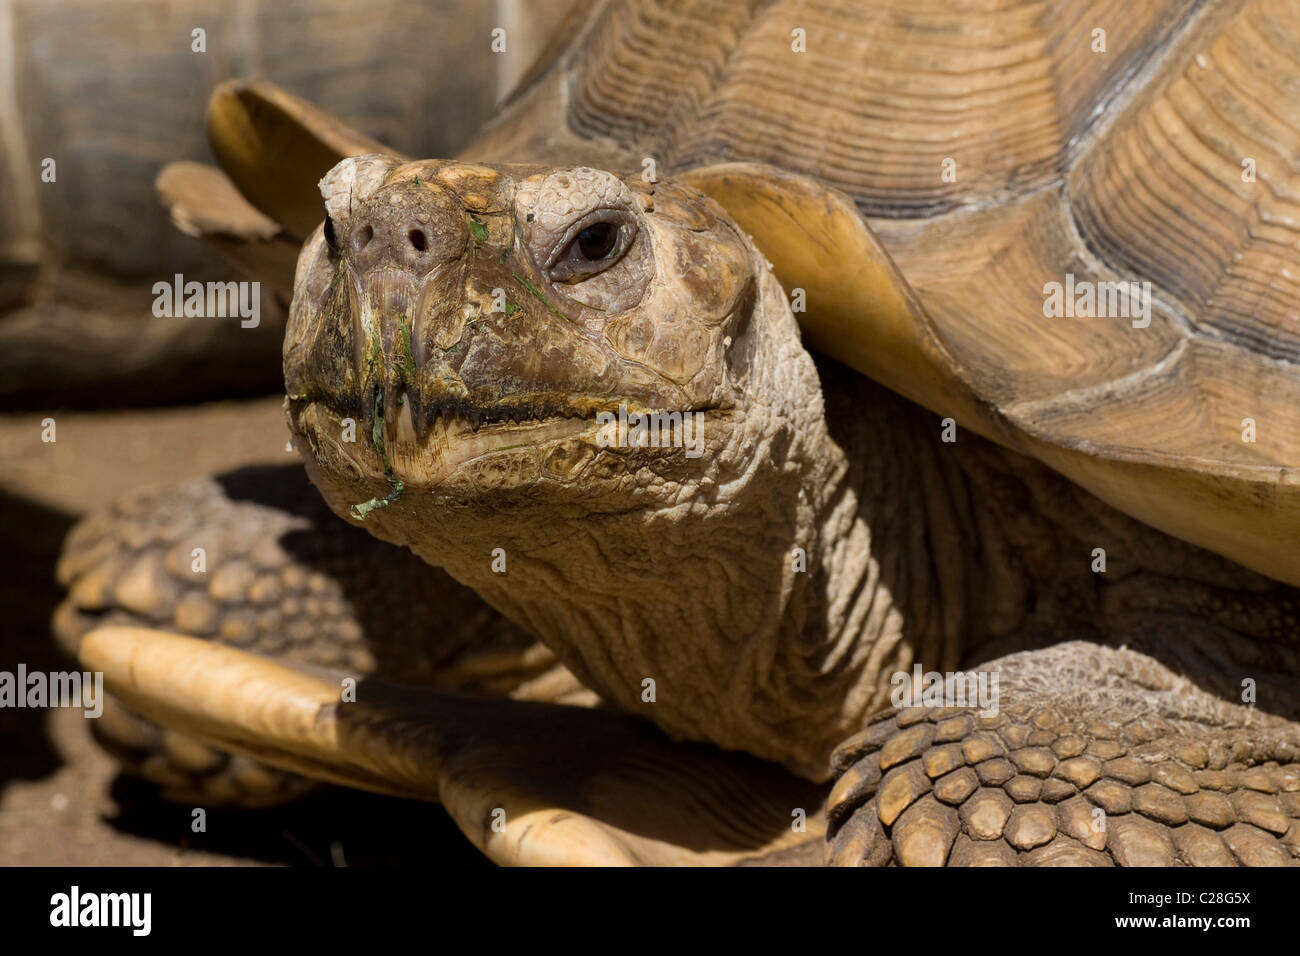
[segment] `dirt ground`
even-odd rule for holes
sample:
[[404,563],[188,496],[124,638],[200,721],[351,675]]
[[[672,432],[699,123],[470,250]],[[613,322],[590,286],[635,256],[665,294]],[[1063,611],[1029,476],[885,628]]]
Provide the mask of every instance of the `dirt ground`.
[[[94,743],[80,710],[0,709],[0,865],[361,865],[420,864],[487,865],[439,807],[331,788],[289,806],[272,810],[208,812],[206,833],[191,833],[190,808],[163,803],[151,787],[118,775],[113,762]],[[0,414],[0,670],[12,671],[20,661],[31,670],[56,671],[70,666],[50,638],[49,618],[61,597],[53,570],[63,536],[80,515],[137,490],[163,487],[203,474],[257,463],[282,463],[296,454],[288,450],[279,397],[195,406],[101,412],[27,412]],[[56,442],[42,442],[42,419],[54,417]]]

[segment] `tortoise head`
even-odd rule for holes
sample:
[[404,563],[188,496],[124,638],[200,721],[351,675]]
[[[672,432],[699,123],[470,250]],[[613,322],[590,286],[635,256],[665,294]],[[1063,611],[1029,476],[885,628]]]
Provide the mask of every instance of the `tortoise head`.
[[[826,440],[817,376],[779,284],[749,239],[710,198],[683,185],[581,167],[489,166],[365,155],[340,162],[320,182],[328,217],[300,253],[284,357],[289,420],[313,478],[334,510],[441,566],[547,642],[591,686],[613,700],[638,706],[651,679],[657,687],[653,717],[674,733],[797,762],[765,745],[750,704],[724,703],[726,672],[749,653],[771,652],[771,633],[788,614],[790,548],[801,544],[809,521],[801,489]],[[726,644],[737,657],[720,664],[716,652]]]
[[[382,447],[372,440],[345,442],[338,449],[356,477],[355,494],[385,477],[386,463],[408,489],[491,499],[501,486],[518,491],[544,478],[578,486],[597,453],[597,414],[677,413],[713,412],[720,427],[744,388],[730,373],[753,310],[758,277],[756,256],[736,228],[706,198],[669,184],[651,185],[590,168],[491,167],[450,162],[403,162],[373,154],[343,161],[321,181],[327,219],[301,252],[284,369],[296,426],[321,444],[339,436],[347,418],[372,437],[374,421],[382,422]],[[669,447],[632,457],[679,467],[685,456]]]

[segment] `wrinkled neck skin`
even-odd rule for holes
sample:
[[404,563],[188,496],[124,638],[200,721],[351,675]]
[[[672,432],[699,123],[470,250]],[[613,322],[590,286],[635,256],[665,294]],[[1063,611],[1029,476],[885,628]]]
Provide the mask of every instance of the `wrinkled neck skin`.
[[[904,468],[892,433],[901,427],[905,444],[911,423],[889,422],[890,412],[865,406],[847,424],[851,442],[874,442],[874,448],[843,449],[829,433],[817,367],[800,342],[797,326],[776,280],[764,268],[750,321],[732,346],[731,387],[744,398],[704,413],[704,455],[687,460],[681,448],[666,456],[561,439],[528,450],[474,461],[475,494],[409,489],[397,503],[369,515],[364,526],[379,537],[406,546],[479,592],[487,602],[543,640],[581,679],[607,699],[656,722],[674,737],[706,741],[780,762],[806,777],[825,779],[831,749],[887,701],[888,673],[909,666],[913,656],[902,626],[915,615],[901,601],[934,598],[928,572],[909,566],[903,547],[924,545],[924,488]],[[331,481],[334,470],[309,459],[309,472],[338,512],[345,515],[351,493]],[[882,529],[901,538],[882,550]],[[502,480],[536,470],[536,481]]]

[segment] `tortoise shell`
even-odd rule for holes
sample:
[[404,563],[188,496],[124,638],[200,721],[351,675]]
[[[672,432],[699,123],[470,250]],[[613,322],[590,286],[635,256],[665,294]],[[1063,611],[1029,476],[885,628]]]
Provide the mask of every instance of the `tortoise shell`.
[[[1160,528],[1292,584],[1300,581],[1300,164],[1300,3],[1095,0],[972,8],[913,0],[747,3],[614,0],[579,18],[588,27],[550,61],[465,155],[499,160],[654,166],[709,190],[756,239],[787,288],[807,291],[807,312],[799,316],[810,344],[979,433],[1036,456],[1117,507]],[[853,260],[871,255],[871,242],[842,219],[856,209],[914,295],[891,295]],[[719,163],[768,164],[834,188],[852,209],[812,190],[797,202],[779,174],[716,168]]]
[[[1300,256],[1300,3],[1089,0],[972,10],[914,0],[745,2],[579,1],[519,90],[460,158],[492,162],[582,164],[679,178],[711,194],[754,239],[797,304],[807,343],[978,434],[1038,458],[1108,502],[1143,521],[1282,581],[1300,583],[1300,309],[1296,303]],[[337,157],[374,150],[373,144],[264,83],[219,88],[208,117],[216,154],[243,192],[297,237],[322,218],[314,182]]]

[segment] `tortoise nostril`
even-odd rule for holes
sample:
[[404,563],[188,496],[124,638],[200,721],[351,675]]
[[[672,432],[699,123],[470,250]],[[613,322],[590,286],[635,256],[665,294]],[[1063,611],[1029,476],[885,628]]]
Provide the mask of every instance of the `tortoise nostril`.
[[358,252],[365,248],[369,243],[373,237],[373,229],[369,224],[359,230],[354,241],[355,248]]
[[413,229],[408,232],[408,237],[411,243],[416,250],[422,252],[426,250],[427,243],[425,233],[419,229]]

